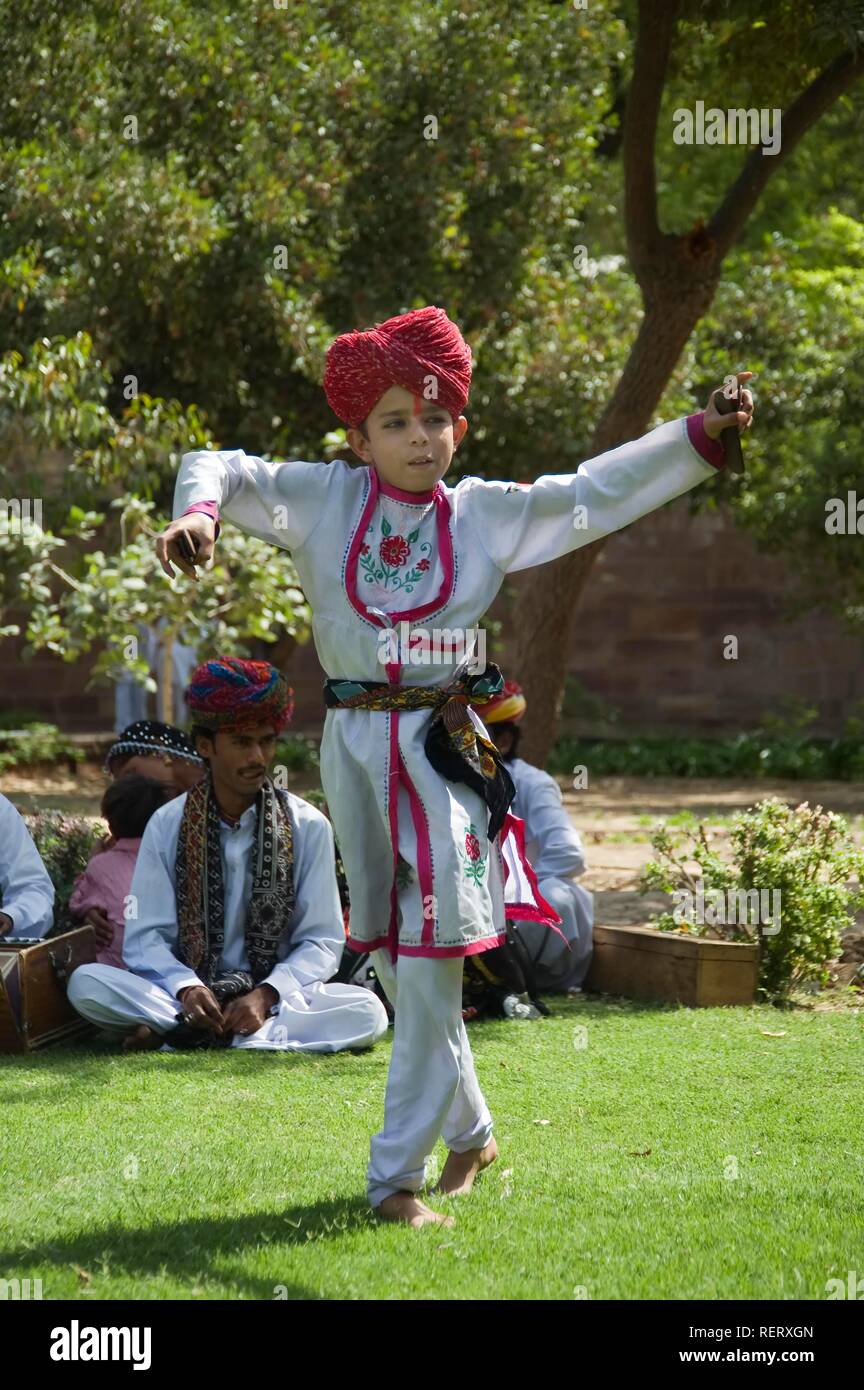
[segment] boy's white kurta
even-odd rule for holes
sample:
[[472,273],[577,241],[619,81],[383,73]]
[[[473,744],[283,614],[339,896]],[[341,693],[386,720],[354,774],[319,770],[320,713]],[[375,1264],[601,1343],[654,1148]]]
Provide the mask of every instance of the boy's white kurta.
[[[327,818],[304,799],[287,794],[294,830],[295,924],[288,940],[280,945],[278,962],[265,980],[280,996],[262,1030],[233,1040],[234,1046],[326,1051],[371,1044],[387,1030],[387,1014],[379,1000],[366,989],[327,983],[339,966],[345,939],[335,871],[333,833]],[[126,1031],[142,1021],[160,1032],[169,1032],[181,1011],[176,992],[204,982],[177,957],[176,853],[186,793],[158,808],[144,829],[131,886],[122,953],[128,972],[106,965],[81,966],[70,978],[69,997],[77,1009],[95,1024]],[[236,827],[220,822],[224,892],[224,948],[218,964],[219,970],[249,969],[245,943],[246,910],[252,895],[256,813],[254,804],[243,813]]]
[[516,788],[512,812],[524,822],[525,851],[537,877],[540,894],[561,916],[561,932],[569,944],[568,951],[558,934],[538,923],[526,921],[516,924],[534,963],[538,988],[562,990],[581,985],[587,973],[592,953],[593,915],[593,894],[574,880],[585,872],[586,864],[582,841],[566,810],[558,783],[545,771],[519,758],[512,758],[506,764]]
[[[175,490],[174,517],[199,503],[216,502],[223,517],[255,536],[289,550],[313,612],[313,634],[319,658],[327,676],[430,686],[450,683],[480,618],[489,608],[506,575],[553,559],[626,525],[701,483],[716,471],[691,444],[684,417],[582,464],[574,475],[544,475],[528,486],[469,477],[418,495],[380,484],[372,467],[320,462],[268,462],[240,451],[202,451],[184,454]],[[500,844],[487,841],[488,810],[478,795],[463,784],[448,782],[433,769],[423,749],[432,711],[379,711],[335,709],[326,714],[321,752],[322,780],[346,871],[351,901],[351,943],[367,950],[387,945],[405,955],[463,955],[497,945],[504,934],[504,865]],[[384,638],[388,627],[411,634],[411,654],[395,662]],[[397,854],[412,868],[411,881],[396,892]]]
[[5,939],[42,937],[53,924],[54,887],[23,819],[13,804],[4,796],[0,794],[0,911],[11,919],[12,927],[5,935]]

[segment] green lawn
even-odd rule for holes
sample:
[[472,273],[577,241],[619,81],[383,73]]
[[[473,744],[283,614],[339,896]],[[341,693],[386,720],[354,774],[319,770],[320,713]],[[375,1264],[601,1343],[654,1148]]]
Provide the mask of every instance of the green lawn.
[[861,1011],[691,1010],[593,998],[555,1004],[555,1017],[535,1024],[484,1024],[471,1030],[478,1070],[495,1117],[501,1157],[470,1197],[441,1203],[458,1216],[455,1229],[414,1231],[377,1225],[364,1204],[363,1183],[370,1133],[380,1125],[389,1042],[364,1055],[319,1057],[246,1053],[121,1055],[97,1048],[0,1059],[1,1137],[0,1278],[42,1278],[44,1298],[272,1298],[281,1285],[289,1298],[824,1299],[826,1280],[864,1269],[861,1235],[864,1180],[863,1048]]

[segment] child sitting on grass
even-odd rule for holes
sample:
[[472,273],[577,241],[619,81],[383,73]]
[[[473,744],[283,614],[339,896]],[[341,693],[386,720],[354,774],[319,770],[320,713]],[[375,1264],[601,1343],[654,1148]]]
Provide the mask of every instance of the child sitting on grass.
[[83,873],[77,877],[69,902],[70,915],[85,920],[92,911],[107,920],[111,933],[97,932],[96,962],[126,970],[122,952],[126,906],[138,852],[145,827],[152,815],[174,793],[163,783],[139,774],[128,774],[110,785],[103,794],[100,813],[109,826],[113,841],[111,846],[94,854]]

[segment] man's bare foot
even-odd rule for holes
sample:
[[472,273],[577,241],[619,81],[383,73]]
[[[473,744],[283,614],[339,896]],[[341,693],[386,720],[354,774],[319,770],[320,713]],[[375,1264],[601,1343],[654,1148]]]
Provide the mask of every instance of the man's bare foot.
[[454,1218],[434,1211],[418,1200],[414,1193],[407,1191],[399,1191],[385,1198],[375,1209],[382,1220],[409,1224],[412,1228],[419,1229],[428,1224],[436,1224],[447,1227],[453,1226]]
[[441,1195],[464,1195],[470,1191],[477,1176],[495,1161],[498,1155],[497,1145],[494,1136],[485,1147],[460,1153],[450,1151],[440,1178],[433,1191]]
[[146,1025],[141,1024],[123,1040],[123,1051],[151,1050],[161,1046],[163,1039],[162,1035]]

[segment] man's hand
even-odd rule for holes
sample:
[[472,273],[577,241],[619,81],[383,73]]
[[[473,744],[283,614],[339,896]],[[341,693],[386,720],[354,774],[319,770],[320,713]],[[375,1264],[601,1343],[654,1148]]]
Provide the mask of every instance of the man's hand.
[[[717,439],[723,430],[735,425],[742,434],[752,423],[754,407],[751,391],[744,389],[742,393],[742,407],[740,411],[721,414],[714,404],[714,392],[712,392],[705,410],[703,423],[706,434],[713,439]],[[743,371],[736,374],[738,382],[742,384],[753,376],[753,372]]]
[[244,1036],[254,1033],[263,1026],[273,1005],[279,1002],[278,992],[271,985],[263,984],[241,997],[233,1000],[226,1006],[224,1017],[226,1030]]
[[12,920],[7,914],[0,912],[0,937],[5,935],[13,929],[14,924]]
[[[185,574],[197,582],[196,566],[203,566],[212,558],[215,541],[216,523],[204,513],[191,513],[172,522],[156,540],[156,554],[165,573],[173,578],[172,562]],[[185,542],[194,554],[191,559],[184,549],[184,541],[185,537]]]
[[93,926],[97,946],[107,948],[113,943],[113,928],[104,909],[92,908],[85,915],[83,921]]
[[177,996],[184,1008],[184,1020],[194,1029],[219,1034],[225,1031],[224,1017],[218,1002],[210,989],[202,985],[184,987]]

